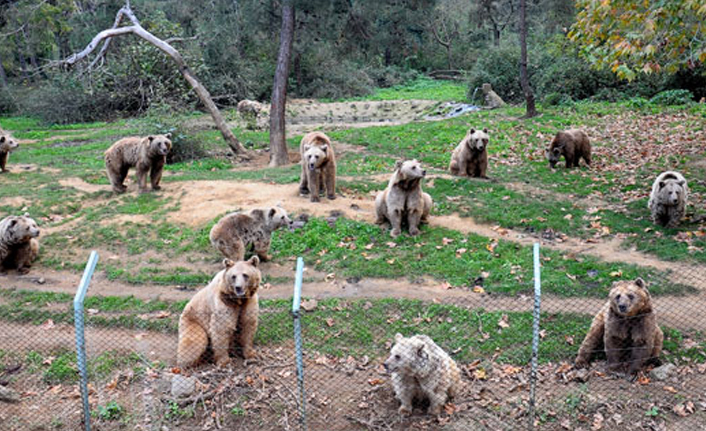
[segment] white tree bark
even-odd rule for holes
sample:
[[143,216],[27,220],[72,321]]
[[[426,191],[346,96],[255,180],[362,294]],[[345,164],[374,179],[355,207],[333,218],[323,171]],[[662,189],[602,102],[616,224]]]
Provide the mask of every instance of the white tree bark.
[[[96,49],[101,42],[105,41],[98,55],[90,64],[89,68],[95,66],[104,56],[110,44],[110,40],[114,37],[129,34],[133,34],[152,44],[172,58],[177,65],[180,72],[194,90],[212,117],[216,126],[233,152],[242,156],[246,154],[246,150],[228,127],[221,113],[213,101],[209,92],[197,79],[184,60],[180,53],[167,42],[155,36],[142,27],[130,7],[129,0],[118,12],[113,27],[97,34],[83,50],[72,55],[59,63],[72,66],[84,59]],[[127,17],[132,25],[123,27],[119,27],[123,17]]]

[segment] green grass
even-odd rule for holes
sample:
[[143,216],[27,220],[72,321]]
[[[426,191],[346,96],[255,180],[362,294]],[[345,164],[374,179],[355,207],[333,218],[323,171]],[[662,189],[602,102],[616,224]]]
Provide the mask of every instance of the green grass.
[[[422,227],[423,234],[417,237],[402,236],[394,240],[389,239],[387,230],[374,225],[339,218],[333,227],[323,220],[314,218],[302,229],[292,232],[279,231],[273,238],[272,247],[277,257],[301,256],[320,270],[327,272],[335,271],[345,277],[414,278],[430,276],[439,281],[444,280],[457,287],[473,287],[473,281],[486,271],[490,274],[485,280],[484,289],[494,294],[511,295],[532,291],[532,249],[507,241],[496,242],[475,234],[465,235],[449,229]],[[694,289],[667,281],[666,274],[628,264],[602,262],[587,256],[567,258],[555,251],[544,249],[542,253],[543,259],[542,292],[560,296],[606,297],[614,278],[613,273],[620,273],[623,279],[633,279],[640,276],[647,279],[654,295],[694,293]],[[458,256],[457,250],[466,249]]]
[[463,102],[467,100],[467,86],[461,82],[457,82],[429,79],[431,78],[421,77],[413,81],[403,84],[387,88],[378,88],[370,95],[344,99],[341,101],[349,101],[368,100],[373,101],[396,100],[427,100],[450,101]]

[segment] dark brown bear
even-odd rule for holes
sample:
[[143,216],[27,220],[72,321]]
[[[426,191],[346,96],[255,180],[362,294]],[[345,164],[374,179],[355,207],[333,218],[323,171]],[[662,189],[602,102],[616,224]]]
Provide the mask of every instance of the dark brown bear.
[[563,131],[558,132],[552,141],[549,148],[546,153],[551,168],[555,168],[562,154],[565,158],[566,162],[566,168],[579,167],[579,161],[582,157],[589,167],[591,163],[591,145],[588,137],[585,132],[575,129]]

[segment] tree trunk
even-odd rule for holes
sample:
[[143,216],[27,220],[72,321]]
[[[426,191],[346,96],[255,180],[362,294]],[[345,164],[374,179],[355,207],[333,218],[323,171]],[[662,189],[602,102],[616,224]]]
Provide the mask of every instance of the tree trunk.
[[526,100],[526,112],[525,117],[528,118],[533,117],[537,115],[533,91],[530,85],[527,68],[528,61],[527,58],[527,34],[526,11],[526,0],[520,0],[520,40],[521,48],[520,71],[520,77],[522,89]]
[[[226,122],[211,97],[207,89],[198,81],[193,73],[186,64],[180,53],[168,43],[158,38],[143,28],[130,8],[128,3],[119,11],[112,29],[104,30],[94,37],[84,50],[71,56],[58,64],[73,65],[84,58],[97,48],[100,43],[105,40],[104,46],[89,67],[90,69],[105,52],[112,37],[131,33],[147,41],[171,57],[178,67],[179,71],[192,87],[208,112],[210,113],[216,126],[223,136],[225,141],[234,153],[244,156],[247,152],[228,127]],[[122,16],[126,16],[132,22],[133,26],[118,27]]]
[[501,46],[500,45],[500,39],[501,33],[499,28],[498,28],[496,24],[493,30],[494,40],[494,45],[497,47]]
[[2,59],[0,56],[0,86],[4,87],[5,88],[8,86],[6,73],[4,67],[2,63]]
[[295,13],[293,0],[283,0],[282,5],[282,24],[280,38],[280,47],[274,79],[270,113],[270,148],[271,154],[269,166],[281,166],[289,163],[288,150],[287,152],[285,129],[285,117],[286,95],[292,45],[294,33]]

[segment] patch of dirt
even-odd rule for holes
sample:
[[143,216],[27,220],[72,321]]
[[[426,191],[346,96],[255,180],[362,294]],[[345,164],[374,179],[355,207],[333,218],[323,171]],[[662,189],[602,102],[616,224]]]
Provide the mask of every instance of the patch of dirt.
[[[68,178],[63,178],[59,180],[60,185],[67,187],[71,187],[83,192],[88,193],[94,193],[96,192],[110,190],[110,185],[100,185],[87,183],[87,182],[80,178],[74,177]],[[128,182],[126,180],[126,185]]]
[[36,171],[43,172],[54,174],[63,172],[60,169],[43,166],[39,166],[34,164],[12,164],[11,160],[7,168],[12,172],[38,172]]
[[6,205],[14,207],[19,207],[21,208],[31,203],[31,201],[21,196],[15,196],[13,197],[4,197],[3,200],[3,205]]

